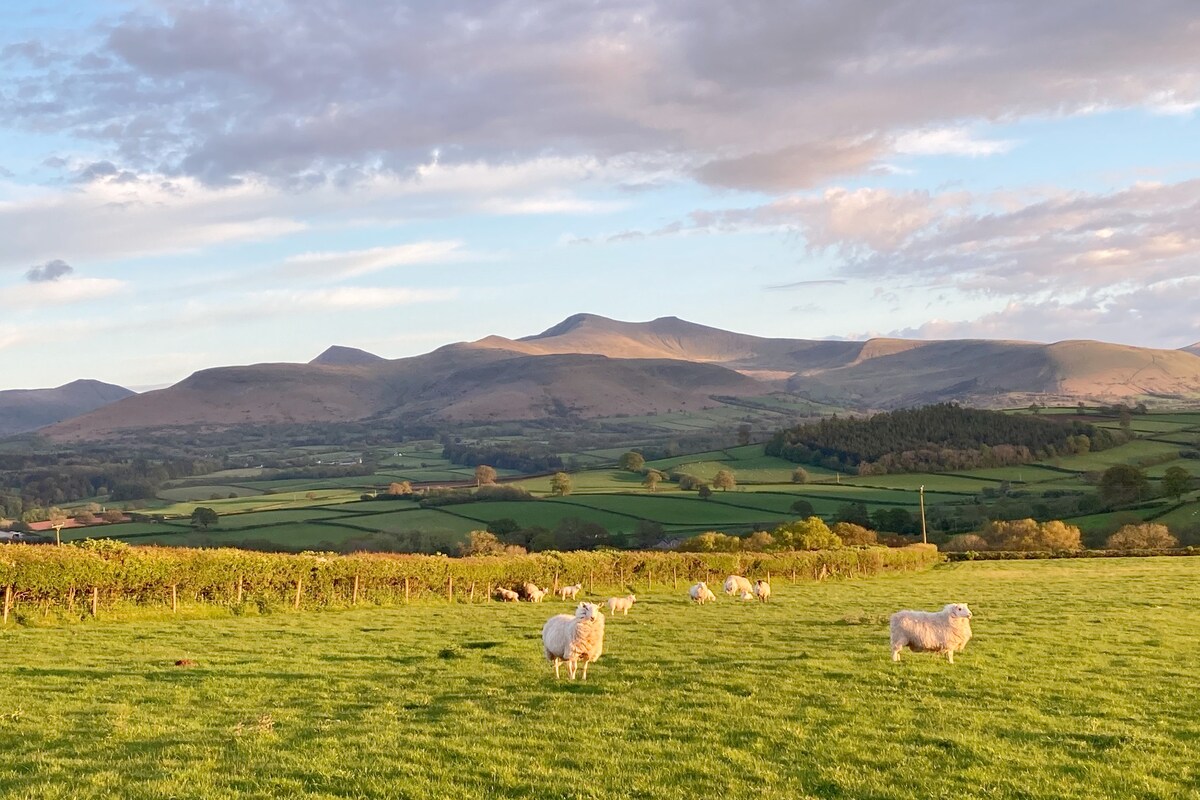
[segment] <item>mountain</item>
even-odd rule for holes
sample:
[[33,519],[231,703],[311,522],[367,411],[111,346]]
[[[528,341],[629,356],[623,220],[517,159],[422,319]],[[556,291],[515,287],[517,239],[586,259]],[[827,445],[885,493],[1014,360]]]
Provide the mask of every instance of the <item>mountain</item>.
[[333,345],[308,363],[315,365],[346,366],[372,364],[387,360],[382,357],[357,348]]
[[389,360],[352,348],[333,346],[308,364],[264,364],[203,370],[172,387],[131,397],[43,430],[54,439],[104,438],[141,429],[201,426],[223,429],[246,423],[310,423],[397,419],[455,423],[563,418],[590,419],[710,408],[737,399],[778,392],[864,411],[951,400],[992,408],[1039,402],[1108,402],[1162,398],[1178,401],[1200,400],[1200,356],[1184,350],[1156,350],[1084,340],[1051,344],[987,340],[924,341],[889,339],[846,341],[768,338],[730,332],[669,317],[636,324],[580,313],[536,335],[513,340],[498,336],[448,345],[418,357]]
[[1181,348],[1181,351],[1187,352],[1196,355],[1200,356],[1200,342],[1196,342],[1191,345]]
[[133,395],[132,391],[122,387],[93,380],[77,380],[56,388],[0,391],[0,437],[34,430],[96,409]]

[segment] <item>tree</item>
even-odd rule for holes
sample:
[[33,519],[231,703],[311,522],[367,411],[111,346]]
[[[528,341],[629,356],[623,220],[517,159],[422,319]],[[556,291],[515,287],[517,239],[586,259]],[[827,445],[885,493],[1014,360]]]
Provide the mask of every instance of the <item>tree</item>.
[[1179,543],[1176,537],[1172,535],[1166,525],[1153,523],[1126,524],[1106,540],[1106,548],[1112,550],[1159,549],[1169,549],[1178,547]]
[[841,522],[847,522],[861,527],[868,528],[872,526],[870,516],[864,503],[858,502],[840,505],[834,521]]
[[459,545],[460,555],[465,556],[498,555],[517,555],[526,553],[526,548],[519,546],[502,542],[495,534],[485,531],[474,531],[468,534],[467,540]]
[[561,472],[556,472],[551,480],[551,494],[558,496],[567,496],[572,492],[573,486],[572,479],[567,473]]
[[646,471],[642,485],[648,488],[651,492],[655,492],[659,483],[661,482],[664,477],[662,473],[653,469],[651,469]]
[[860,525],[850,522],[843,521],[835,524],[831,529],[832,533],[840,539],[844,545],[851,546],[876,544],[878,540],[876,532]]
[[645,464],[645,458],[641,453],[631,450],[621,455],[618,462],[619,467],[624,470],[631,472],[640,472]]
[[774,544],[774,538],[769,532],[763,531],[755,531],[743,541],[742,550],[750,552],[763,552],[772,548]]
[[950,537],[939,549],[950,552],[985,551],[989,549],[988,542],[982,537],[976,534],[961,534]]
[[659,523],[647,520],[639,520],[630,536],[630,545],[639,548],[651,547],[666,538],[665,528]]
[[1108,468],[1102,475],[1099,482],[1099,492],[1102,500],[1109,506],[1124,505],[1147,499],[1152,491],[1148,480],[1141,469],[1127,464],[1119,464]]
[[1082,540],[1080,528],[1056,520],[1040,523],[1032,519],[1008,520],[997,520],[988,522],[980,533],[990,549],[1014,551],[1069,551],[1082,549]]
[[412,487],[411,482],[407,480],[389,483],[388,494],[395,496],[408,495],[412,494]]
[[842,542],[819,517],[812,516],[806,519],[779,526],[772,534],[777,548],[785,550],[816,550],[842,547]]
[[815,513],[812,503],[807,500],[801,499],[792,503],[790,510],[792,513],[801,518],[812,517]]
[[750,443],[752,428],[750,424],[746,423],[743,423],[738,426],[737,435],[738,444],[744,446]]
[[791,477],[791,482],[795,484],[806,484],[809,480],[809,474],[803,467],[798,467],[793,470]]
[[1167,469],[1164,473],[1162,481],[1163,494],[1174,498],[1178,504],[1183,495],[1192,489],[1192,475],[1186,470],[1176,465]]
[[125,517],[122,511],[111,509],[110,510],[104,511],[102,515],[103,520],[108,523],[119,523],[123,521]]
[[703,500],[706,500],[710,498],[712,494],[712,489],[708,485],[701,483],[697,490],[698,497]]
[[191,514],[191,524],[206,529],[211,525],[216,525],[220,521],[217,512],[211,508],[205,507],[196,507]]
[[726,491],[736,486],[736,479],[732,470],[728,469],[722,469],[717,472],[712,481],[713,487]]
[[487,484],[494,484],[497,476],[496,470],[493,467],[483,464],[475,466],[474,475],[477,487]]

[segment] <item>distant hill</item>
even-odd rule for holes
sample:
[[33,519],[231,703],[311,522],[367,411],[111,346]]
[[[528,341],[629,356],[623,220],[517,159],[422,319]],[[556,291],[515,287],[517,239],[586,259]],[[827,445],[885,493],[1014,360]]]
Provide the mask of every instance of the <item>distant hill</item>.
[[56,388],[0,391],[0,436],[7,436],[30,431],[94,410],[135,394],[122,387],[93,380],[77,380]]
[[777,392],[862,410],[899,408],[952,400],[985,407],[1024,405],[1030,402],[1111,402],[1157,398],[1200,402],[1200,356],[1186,350],[1156,350],[1084,340],[1051,344],[987,340],[930,341],[874,339],[863,342],[770,338],[734,333],[667,316],[642,324],[579,313],[537,335],[516,339],[492,336],[473,342],[450,344],[422,356],[390,360],[353,348],[333,346],[308,364],[265,364],[204,370],[171,387],[133,397],[46,429],[45,434],[60,439],[102,438],[150,427],[230,427],[245,423],[332,422],[397,418],[458,423],[557,418],[585,419],[703,409],[723,403],[716,398],[750,397]]

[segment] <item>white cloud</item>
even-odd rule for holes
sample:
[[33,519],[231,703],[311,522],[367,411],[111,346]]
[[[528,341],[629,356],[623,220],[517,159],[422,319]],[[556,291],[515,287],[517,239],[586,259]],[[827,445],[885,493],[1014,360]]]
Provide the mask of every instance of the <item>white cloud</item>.
[[976,157],[1008,153],[1016,144],[1015,140],[977,139],[967,128],[939,128],[906,132],[896,137],[893,144],[895,152],[906,155],[950,155]]
[[95,301],[115,294],[126,288],[127,284],[120,280],[104,278],[65,277],[56,280],[33,283],[26,283],[10,287],[4,290],[5,301],[12,307],[19,307],[28,312],[41,307],[65,305]]
[[303,290],[273,290],[256,293],[253,307],[265,309],[269,313],[286,313],[294,310],[313,311],[341,311],[353,309],[379,309],[405,305],[453,300],[457,293],[454,289],[425,290],[421,289],[370,287],[337,287],[325,289]]
[[399,266],[422,264],[445,263],[462,259],[467,256],[462,250],[462,241],[424,241],[399,245],[349,251],[310,252],[288,257],[280,266],[280,271],[290,274],[334,280],[368,274]]

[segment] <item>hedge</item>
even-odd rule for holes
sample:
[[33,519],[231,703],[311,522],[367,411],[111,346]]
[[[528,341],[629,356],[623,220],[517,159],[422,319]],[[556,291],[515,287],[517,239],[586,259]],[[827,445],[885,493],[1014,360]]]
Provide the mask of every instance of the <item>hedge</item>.
[[942,560],[934,546],[848,548],[828,551],[765,553],[684,553],[645,551],[586,551],[458,558],[439,556],[383,554],[264,553],[234,549],[189,549],[131,545],[110,540],[88,541],[71,546],[13,544],[0,547],[0,591],[4,592],[4,618],[30,604],[46,613],[53,608],[95,613],[119,603],[176,608],[180,601],[235,606],[253,602],[264,608],[281,605],[312,608],[365,602],[386,603],[436,597],[456,602],[485,602],[498,586],[516,586],[528,581],[552,587],[580,582],[586,587],[681,587],[697,580],[719,580],[731,573],[814,581],[828,577],[864,577],[886,572],[919,570]]
[[1067,559],[1110,558],[1172,556],[1200,556],[1200,547],[1189,546],[1184,548],[1161,549],[1105,550],[1046,551],[973,551],[955,552],[947,551],[942,554],[950,561]]

